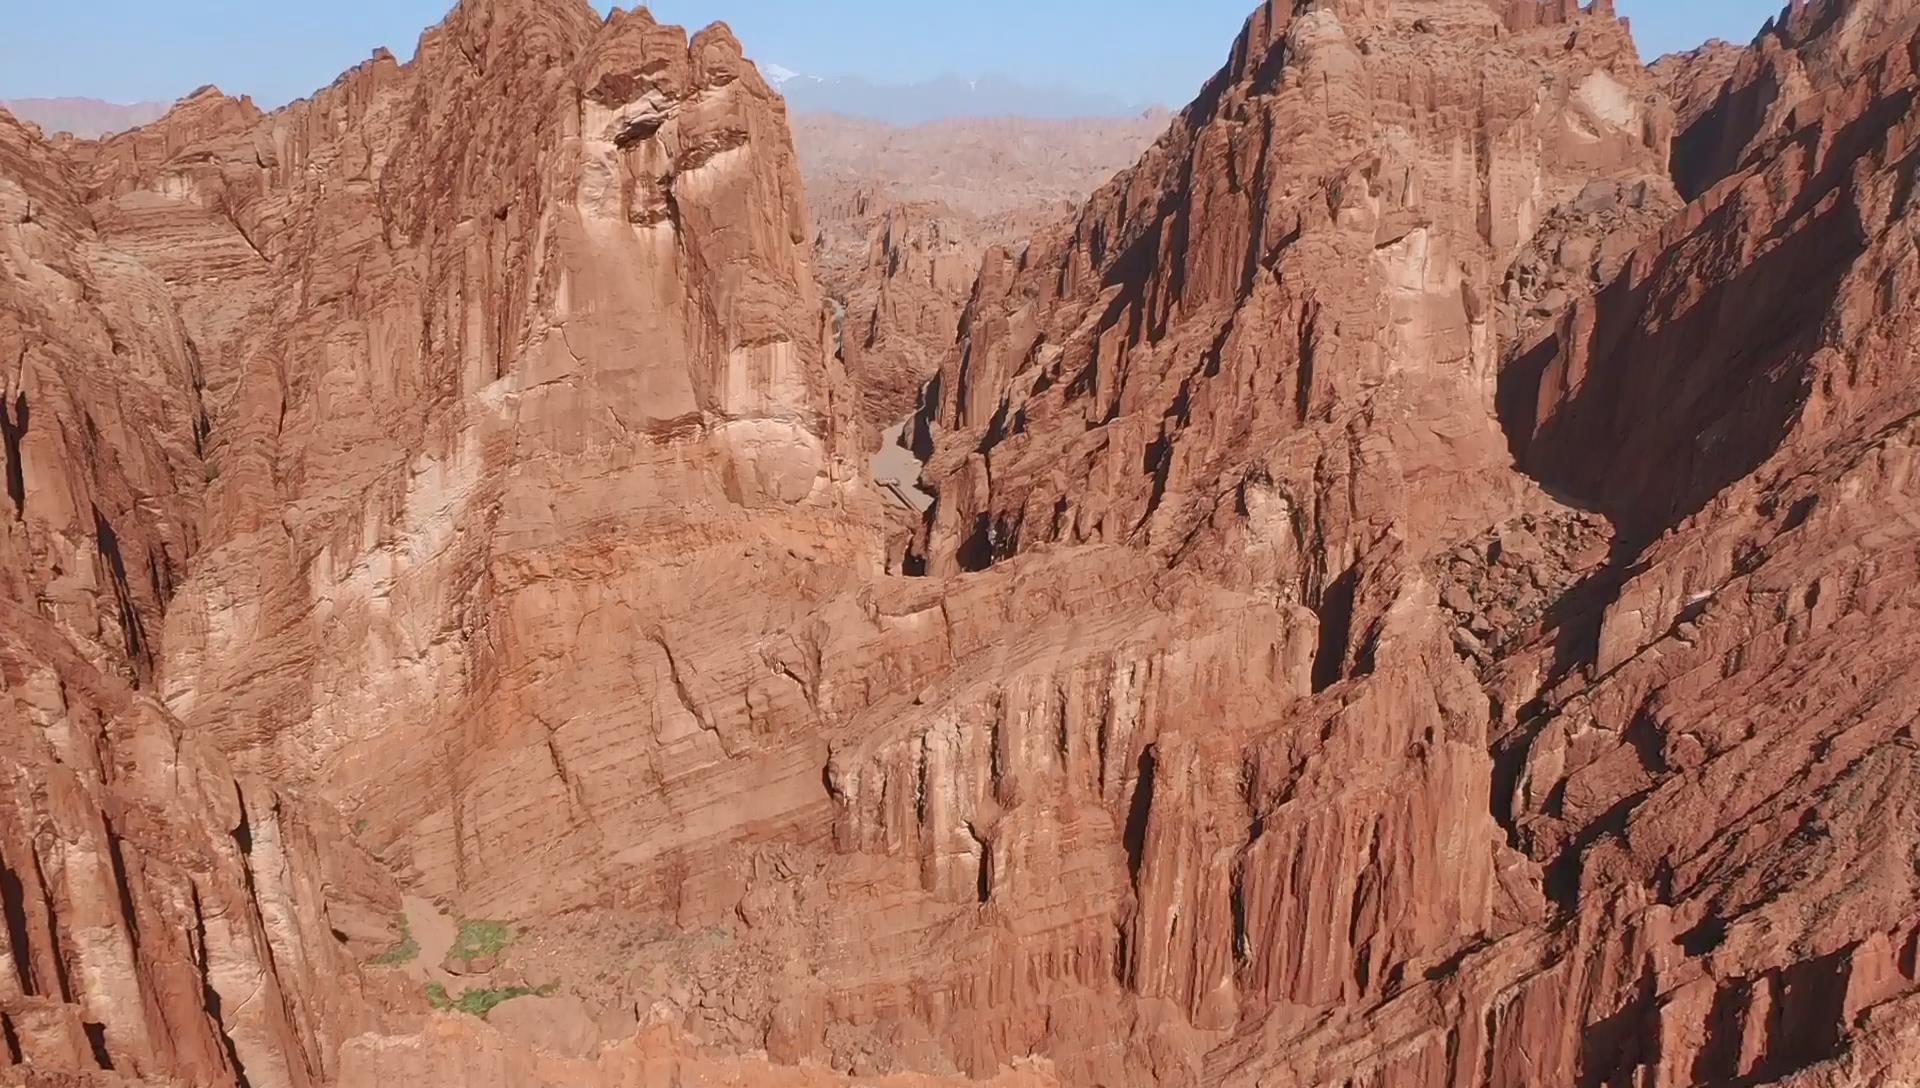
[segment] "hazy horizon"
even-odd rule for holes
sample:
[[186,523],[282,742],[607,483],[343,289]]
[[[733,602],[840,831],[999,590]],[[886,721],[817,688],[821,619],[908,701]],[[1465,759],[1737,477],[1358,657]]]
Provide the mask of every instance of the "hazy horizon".
[[[1253,4],[1248,0],[1188,0],[1177,19],[1146,0],[1055,0],[1051,3],[984,0],[972,5],[924,4],[902,19],[904,6],[873,0],[823,0],[803,7],[778,0],[662,0],[648,5],[661,21],[695,27],[727,21],[762,70],[777,67],[807,77],[884,87],[923,86],[940,80],[1014,85],[1013,101],[1028,93],[1034,116],[1115,115],[1184,105],[1219,64]],[[15,30],[0,46],[0,99],[88,98],[116,104],[170,103],[208,83],[270,109],[313,93],[381,47],[408,59],[421,32],[443,18],[449,0],[338,0],[323,12],[245,0],[185,0],[166,7],[127,0],[106,0],[89,8],[49,4],[14,16]],[[1709,0],[1677,6],[1669,0],[1616,0],[1620,12],[1631,20],[1644,59],[1695,46],[1712,37],[1747,42],[1781,5],[1765,0]],[[851,112],[845,102],[826,107],[801,100],[797,108]],[[609,0],[592,0],[605,13]]]

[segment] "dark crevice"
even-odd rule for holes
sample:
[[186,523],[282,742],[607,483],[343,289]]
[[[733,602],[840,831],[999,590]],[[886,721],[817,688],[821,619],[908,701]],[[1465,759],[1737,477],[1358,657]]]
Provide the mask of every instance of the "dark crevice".
[[1251,961],[1251,947],[1246,910],[1245,873],[1244,855],[1232,871],[1230,902],[1232,934],[1232,954],[1238,967],[1244,969]]
[[1728,930],[1726,922],[1717,916],[1709,916],[1697,925],[1680,936],[1677,942],[1689,957],[1697,957],[1707,955],[1717,949],[1725,940]]
[[136,684],[148,672],[147,648],[144,630],[130,590],[126,569],[118,538],[110,523],[95,505],[93,512],[95,521],[97,550],[108,566],[113,584],[129,660],[134,663],[136,670]]
[[226,1027],[221,996],[212,984],[207,962],[207,937],[205,927],[204,911],[196,888],[194,892],[196,939],[200,962],[204,1007],[215,1026],[233,1072],[237,1088],[252,1088],[234,1042]]
[[1315,332],[1318,309],[1314,304],[1303,307],[1297,337],[1297,367],[1295,397],[1295,412],[1297,422],[1304,424],[1308,420],[1312,405],[1312,395],[1316,361],[1315,356],[1316,337]]
[[1137,768],[1137,778],[1124,829],[1123,840],[1128,859],[1128,869],[1135,887],[1138,888],[1155,785],[1156,761],[1155,745],[1149,744],[1140,752]]
[[4,1041],[6,1055],[9,1063],[13,1065],[21,1065],[24,1061],[24,1053],[12,1022],[4,1013],[0,1013],[0,1040]]
[[989,453],[1009,435],[1009,402],[1002,399],[976,447],[975,452],[982,453]]
[[927,572],[927,560],[925,556],[914,550],[910,550],[902,557],[901,568],[901,574],[906,577],[925,577]]
[[114,1070],[106,1035],[105,1024],[87,1021],[82,1027],[88,1040],[92,1055],[100,1070],[110,1072]]
[[994,563],[993,523],[989,515],[983,513],[976,516],[973,528],[957,549],[956,558],[962,570],[968,572],[984,571]]
[[923,828],[927,826],[929,819],[929,780],[930,770],[929,761],[924,746],[918,755],[915,770],[916,779],[914,798],[916,823]]
[[1526,767],[1530,751],[1530,736],[1511,739],[1497,746],[1493,753],[1493,775],[1490,794],[1491,815],[1497,824],[1505,831],[1508,845],[1515,849],[1521,849],[1521,840],[1514,813],[1514,795]]
[[137,956],[139,927],[121,838],[110,824],[106,828],[110,862],[116,885],[121,913],[133,947]]
[[1738,1084],[1743,1032],[1742,1025],[1752,994],[1750,987],[1738,980],[1717,988],[1706,1022],[1706,1040],[1691,1070],[1693,1083],[1716,1085]]
[[174,594],[175,585],[172,561],[163,547],[160,551],[149,550],[147,564],[149,575],[149,583],[156,599],[163,607],[170,602]]
[[980,849],[980,854],[976,879],[977,900],[982,905],[987,904],[991,896],[992,884],[992,857],[990,845],[975,831],[969,826],[969,832]]
[[1136,528],[1144,527],[1161,505],[1166,492],[1173,462],[1173,438],[1169,433],[1149,444],[1145,449],[1143,469],[1151,478],[1150,493],[1142,516]]
[[40,917],[45,920],[44,933],[47,946],[44,962],[51,964],[54,972],[53,982],[57,985],[57,995],[48,991],[43,978],[40,987],[41,992],[58,998],[62,1003],[74,1003],[74,993],[60,934],[59,917],[44,871],[37,856],[29,853],[27,860],[33,864],[35,883],[40,899]]
[[[1605,836],[1624,834],[1629,816],[1653,791],[1645,790],[1624,798],[1580,830],[1578,834],[1545,869],[1543,876],[1543,890],[1548,899],[1570,916],[1578,910],[1579,888],[1584,866],[1584,855],[1591,846]],[[1549,799],[1550,811],[1555,806],[1564,804],[1564,782]]]
[[665,123],[664,115],[648,115],[627,122],[614,137],[614,142],[617,148],[624,150],[653,137]]
[[1358,579],[1358,569],[1350,569],[1333,582],[1323,593],[1317,612],[1319,619],[1319,637],[1313,666],[1312,683],[1313,692],[1319,694],[1343,680],[1346,650],[1350,638]]
[[36,991],[29,947],[29,933],[24,909],[25,901],[24,888],[17,874],[3,863],[0,863],[0,908],[3,912],[9,941],[9,950],[25,996],[34,996]]
[[1814,959],[1803,961],[1778,972],[1766,1058],[1756,1075],[1762,1082],[1776,1080],[1794,1071],[1831,1059],[1839,1053],[1850,1025],[1845,1014],[1852,953],[1859,946],[1853,945]]
[[16,517],[23,517],[25,496],[24,467],[21,456],[21,440],[28,430],[30,421],[30,409],[24,390],[15,396],[12,412],[8,412],[4,399],[0,399],[0,436],[4,437],[5,454],[7,459],[7,488],[16,508]]
[[246,858],[250,858],[253,850],[253,841],[250,824],[250,819],[246,809],[244,796],[239,796],[239,819],[237,825],[232,831],[232,836]]
[[1633,749],[1644,771],[1657,780],[1669,772],[1665,751],[1665,735],[1654,713],[1650,708],[1643,706],[1632,720],[1622,737]]
[[1656,1016],[1657,986],[1652,973],[1641,976],[1635,997],[1611,1016],[1585,1027],[1581,1034],[1579,1073],[1575,1083],[1581,1088],[1631,1088],[1641,1082],[1635,1073],[1652,1055],[1646,1053],[1651,1041],[1658,1038],[1653,1021]]
[[1353,979],[1360,993],[1368,992],[1371,965],[1359,932],[1368,908],[1376,899],[1375,875],[1380,872],[1380,855],[1381,841],[1380,826],[1377,821],[1371,831],[1367,865],[1355,886],[1349,910],[1348,947],[1353,960]]

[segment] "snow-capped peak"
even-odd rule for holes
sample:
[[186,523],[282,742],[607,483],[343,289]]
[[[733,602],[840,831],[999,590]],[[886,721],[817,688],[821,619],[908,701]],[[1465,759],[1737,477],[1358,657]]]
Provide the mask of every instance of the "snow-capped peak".
[[763,66],[763,73],[768,82],[775,87],[778,87],[802,75],[798,72],[777,63],[770,63]]

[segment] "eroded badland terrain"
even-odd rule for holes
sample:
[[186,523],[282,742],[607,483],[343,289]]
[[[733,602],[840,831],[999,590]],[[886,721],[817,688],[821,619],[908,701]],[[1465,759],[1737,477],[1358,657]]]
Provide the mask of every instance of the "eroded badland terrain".
[[[97,141],[50,138],[0,112],[0,906],[0,1079],[47,1086],[740,1085],[1485,1086],[1914,1086],[1920,1075],[1920,303],[1920,2],[1796,0],[1754,41],[1644,64],[1608,0],[1272,0],[1253,12],[1219,72],[1174,118],[1046,133],[816,131],[805,184],[785,108],[723,26],[693,34],[572,0],[463,0],[404,66],[385,53],[275,113],[206,89],[149,126]],[[893,434],[925,471],[888,488],[869,465]],[[978,166],[922,172],[936,150]]]

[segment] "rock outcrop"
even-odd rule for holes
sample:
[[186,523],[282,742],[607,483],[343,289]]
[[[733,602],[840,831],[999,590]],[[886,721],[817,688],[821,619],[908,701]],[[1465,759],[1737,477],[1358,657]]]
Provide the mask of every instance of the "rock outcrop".
[[1018,245],[1040,230],[1072,216],[1080,202],[1138,155],[1165,127],[1168,119],[1157,110],[1132,119],[1091,118],[1069,122],[1006,118],[940,122],[905,128],[831,115],[798,115],[794,127],[815,227],[817,266],[822,288],[841,307],[839,344],[870,435],[911,415],[920,388],[952,344],[983,255],[991,245]]
[[[1221,71],[1151,148],[1068,218],[980,258],[938,209],[873,204],[871,347],[838,350],[783,107],[722,26],[689,37],[636,11],[601,19],[579,0],[464,0],[405,66],[381,54],[308,100],[269,115],[209,90],[129,135],[57,146],[0,117],[0,330],[9,490],[0,662],[10,712],[0,836],[8,927],[0,978],[7,1060],[40,1074],[242,1084],[952,1083],[1154,1085],[1906,1085],[1920,1028],[1920,832],[1910,669],[1920,516],[1913,516],[1914,150],[1920,11],[1896,0],[1796,0],[1752,47],[1644,67],[1607,0],[1273,0],[1255,10]],[[901,543],[861,462],[967,285],[956,338],[920,394],[911,432],[934,504]]]
[[[86,182],[104,231],[170,281],[195,327],[211,422],[205,546],[167,611],[168,658],[158,686],[174,711],[252,770],[322,790],[419,886],[481,916],[595,902],[643,858],[711,873],[738,836],[825,826],[818,738],[791,735],[779,722],[803,693],[787,678],[754,673],[755,701],[712,706],[711,684],[752,673],[736,648],[879,558],[878,537],[808,252],[809,235],[781,106],[720,26],[688,39],[637,11],[602,21],[583,4],[496,1],[459,6],[406,67],[380,55],[310,100],[265,118],[211,99],[95,149]],[[146,144],[178,140],[190,150],[156,157]],[[699,897],[697,888],[655,887],[649,895]]]
[[232,772],[222,754],[172,717],[152,693],[164,614],[200,540],[197,521],[205,430],[190,334],[160,278],[103,239],[78,201],[68,167],[32,132],[0,112],[0,357],[6,361],[3,416],[8,497],[0,531],[0,835],[0,1071],[51,1084],[98,1073],[154,1082],[298,1086],[332,1082],[339,1044],[376,1021],[375,993],[362,991],[355,960],[379,939],[397,895],[386,874],[348,842],[334,814]]

